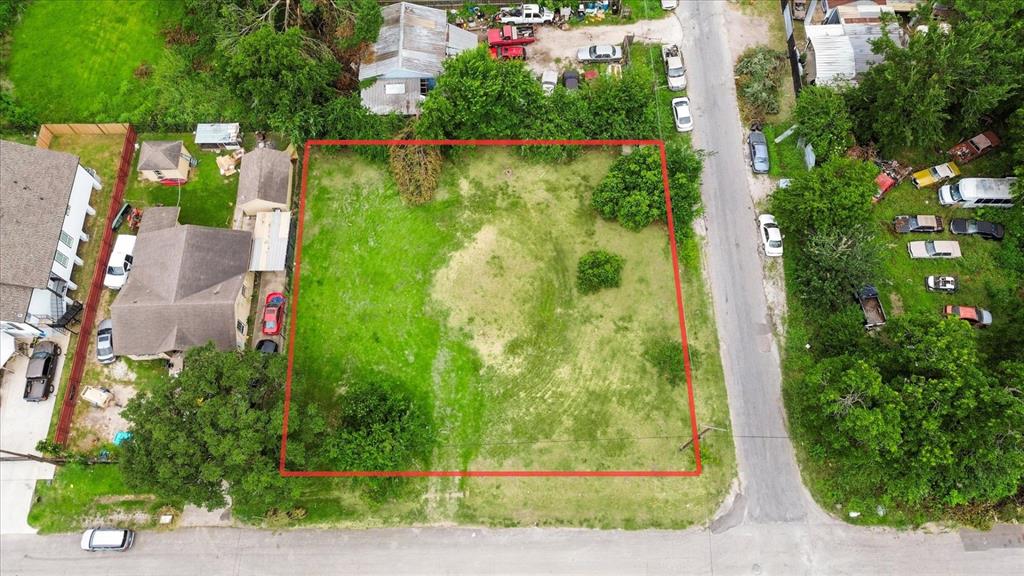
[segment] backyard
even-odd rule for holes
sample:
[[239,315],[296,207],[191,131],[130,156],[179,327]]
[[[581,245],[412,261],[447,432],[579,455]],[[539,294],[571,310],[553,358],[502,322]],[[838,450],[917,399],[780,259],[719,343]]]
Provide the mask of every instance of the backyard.
[[47,122],[116,121],[135,117],[137,110],[146,104],[145,78],[159,61],[165,50],[161,29],[176,22],[181,16],[183,4],[178,2],[98,0],[77,4],[71,10],[68,3],[58,0],[36,0],[25,12],[20,23],[14,28],[8,72],[15,98]]
[[[634,233],[596,217],[588,198],[613,158],[610,152],[587,152],[569,165],[528,165],[505,149],[463,153],[444,170],[438,195],[427,205],[411,208],[403,205],[385,171],[347,152],[317,151],[311,162],[303,241],[301,292],[297,314],[292,420],[312,403],[329,411],[343,374],[369,369],[398,376],[431,405],[439,434],[429,468],[441,470],[694,470],[686,386],[677,377],[682,361],[671,258],[663,224]],[[728,435],[713,432],[702,441],[703,475],[698,478],[625,479],[493,478],[429,479],[411,481],[410,497],[384,504],[363,500],[346,490],[349,480],[334,481],[335,490],[309,489],[309,522],[360,518],[371,524],[457,521],[520,525],[543,523],[596,526],[682,526],[705,520],[723,495],[733,474],[733,449]],[[727,428],[728,416],[713,323],[694,244],[681,245],[684,292],[699,424]],[[621,287],[583,296],[575,288],[577,258],[596,247],[625,257]]]

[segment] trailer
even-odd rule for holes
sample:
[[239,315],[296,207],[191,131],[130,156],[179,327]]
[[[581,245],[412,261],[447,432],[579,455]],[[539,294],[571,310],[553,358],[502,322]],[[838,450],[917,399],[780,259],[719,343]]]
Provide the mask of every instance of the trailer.
[[877,289],[873,285],[868,285],[856,292],[855,296],[864,314],[865,319],[864,325],[867,330],[871,330],[880,327],[886,323],[886,318]]

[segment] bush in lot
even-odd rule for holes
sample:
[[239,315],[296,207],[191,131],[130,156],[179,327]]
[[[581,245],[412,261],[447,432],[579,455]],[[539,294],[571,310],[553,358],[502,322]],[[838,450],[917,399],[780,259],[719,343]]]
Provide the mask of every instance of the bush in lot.
[[758,46],[747,49],[740,57],[735,67],[737,92],[740,98],[745,118],[752,121],[762,122],[765,116],[778,113],[780,104],[779,92],[781,84],[785,54],[765,46]]
[[881,265],[881,249],[872,230],[863,225],[847,229],[829,228],[813,233],[800,250],[800,265],[796,267],[795,278],[799,288],[799,295],[814,308],[831,311],[840,310],[848,304],[855,290],[874,281]]
[[854,143],[852,135],[852,125],[846,103],[841,94],[828,86],[811,86],[804,87],[797,98],[794,115],[798,124],[797,135],[805,139],[814,149],[819,164],[842,155]]
[[606,288],[614,288],[619,286],[621,282],[621,274],[625,261],[621,256],[602,250],[588,251],[579,260],[577,270],[577,289],[584,294],[591,294]]
[[643,356],[657,371],[663,380],[673,387],[679,386],[685,383],[685,368],[681,340],[663,337],[652,339],[645,343]]
[[[616,159],[608,173],[594,192],[591,204],[603,218],[617,221],[626,228],[634,231],[642,229],[654,222],[666,220],[666,209],[660,152],[656,147],[644,146]],[[686,237],[690,232],[690,224],[700,213],[700,174],[702,166],[702,155],[685,144],[673,142],[666,145],[666,157],[668,169],[675,231],[681,237]]]
[[878,191],[874,180],[879,170],[872,164],[844,157],[831,160],[815,170],[802,173],[793,178],[789,187],[776,190],[771,197],[771,207],[781,226],[789,234],[804,238],[810,236],[816,231],[835,229],[850,229],[869,221],[871,216],[871,198]]
[[[423,204],[431,200],[439,182],[443,161],[440,150],[437,146],[410,145],[389,146],[388,150],[390,171],[396,183],[400,195],[405,203],[411,205]],[[403,137],[411,133],[411,129],[403,133]]]

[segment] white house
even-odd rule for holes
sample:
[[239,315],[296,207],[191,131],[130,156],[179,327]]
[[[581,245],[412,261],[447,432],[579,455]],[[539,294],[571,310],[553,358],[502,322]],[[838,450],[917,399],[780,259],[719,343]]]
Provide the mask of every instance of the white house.
[[76,316],[82,306],[74,297],[78,287],[71,279],[73,269],[84,263],[77,254],[80,243],[90,241],[84,230],[85,217],[96,213],[89,203],[92,191],[101,189],[101,183],[92,171],[82,167],[75,155],[0,140],[0,276],[0,331],[17,339],[29,339],[47,336],[54,328],[62,328]]
[[361,90],[361,99],[364,107],[377,114],[397,113],[407,115],[418,114],[421,103],[440,75],[445,58],[476,47],[478,42],[476,35],[448,23],[446,14],[443,10],[402,2],[381,8],[383,22],[377,40],[360,62],[359,82],[374,80],[372,84]]

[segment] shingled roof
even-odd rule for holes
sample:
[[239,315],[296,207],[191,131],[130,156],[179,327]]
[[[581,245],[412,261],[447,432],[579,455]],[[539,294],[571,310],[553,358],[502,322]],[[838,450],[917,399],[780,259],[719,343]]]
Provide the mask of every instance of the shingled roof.
[[236,203],[242,205],[257,199],[283,204],[287,204],[289,193],[289,183],[291,167],[291,155],[287,152],[265,148],[258,148],[242,156]]
[[141,144],[138,166],[138,170],[142,171],[159,170],[172,170],[177,168],[180,160],[183,142],[179,140],[177,141],[146,141]]
[[177,208],[149,208],[144,212],[143,225],[135,245],[133,269],[110,309],[115,331],[114,352],[119,355],[152,355],[182,350],[212,342],[221,350],[234,348],[236,330],[234,305],[248,269],[252,238],[250,232],[190,225],[156,226],[146,229],[146,221],[166,223],[171,210],[176,217]]
[[0,320],[23,320],[27,310],[32,288],[43,288],[47,286],[57,244],[79,164],[79,158],[71,154],[38,148],[0,139]]

